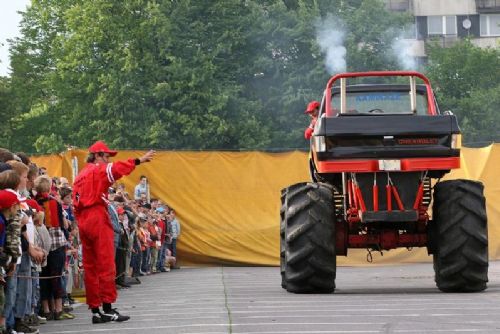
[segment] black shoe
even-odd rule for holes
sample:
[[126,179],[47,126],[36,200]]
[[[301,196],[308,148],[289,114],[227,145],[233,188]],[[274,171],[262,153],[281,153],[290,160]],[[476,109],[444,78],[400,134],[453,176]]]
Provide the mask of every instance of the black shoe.
[[138,281],[134,278],[130,278],[126,280],[126,284],[131,285],[135,285],[140,284],[140,281]]
[[135,277],[135,282],[136,280],[137,284],[141,284],[141,282],[139,278],[137,277]]
[[162,267],[160,270],[162,272],[167,272],[167,270],[166,269]]
[[39,332],[39,330],[35,328],[32,328],[22,321],[16,321],[15,327],[15,331],[18,332],[27,333],[38,334]]
[[119,282],[117,283],[115,283],[123,288],[129,288],[132,286],[124,282]]
[[107,318],[104,318],[102,314],[100,313],[93,313],[92,319],[92,323],[95,324],[103,323],[108,322],[109,320],[107,321]]
[[129,320],[130,318],[129,316],[121,315],[116,309],[112,309],[112,310],[108,312],[104,312],[101,316],[104,320],[107,320],[104,322],[110,322],[108,321],[115,322],[123,322]]

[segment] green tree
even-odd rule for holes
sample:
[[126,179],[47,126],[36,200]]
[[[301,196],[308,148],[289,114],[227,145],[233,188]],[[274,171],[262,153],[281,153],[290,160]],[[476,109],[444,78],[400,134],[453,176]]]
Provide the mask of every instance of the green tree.
[[0,147],[11,147],[10,139],[12,138],[11,117],[13,110],[13,105],[11,87],[10,79],[7,77],[0,77],[0,132],[2,135],[0,138]]
[[349,70],[380,70],[393,68],[395,63],[388,53],[390,39],[407,21],[404,15],[387,13],[382,0],[329,1],[325,0],[212,0],[206,1],[184,0],[175,1],[145,0],[33,0],[21,23],[21,37],[13,41],[11,49],[12,67],[11,90],[13,105],[10,121],[12,125],[12,147],[28,151],[50,152],[67,145],[86,146],[98,137],[119,148],[220,149],[306,148],[308,144],[301,136],[308,119],[302,112],[308,100],[320,98],[329,74],[325,72],[324,57],[316,41],[316,25],[330,14],[343,19],[346,31],[347,65]]
[[443,48],[437,45],[429,44],[429,63],[426,69],[427,74],[433,85],[441,110],[451,110],[458,116],[464,136],[464,142],[488,142],[500,139],[500,133],[497,125],[500,121],[500,115],[498,111],[498,93],[500,89],[500,50],[491,48],[480,48],[474,45],[468,40],[464,40],[448,48]]

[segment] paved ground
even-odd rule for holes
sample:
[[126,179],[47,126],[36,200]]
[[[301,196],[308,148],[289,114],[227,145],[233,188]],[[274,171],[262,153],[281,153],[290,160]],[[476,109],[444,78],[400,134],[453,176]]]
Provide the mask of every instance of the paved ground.
[[432,265],[426,264],[366,267],[362,268],[340,267],[337,273],[337,291],[330,295],[296,295],[285,292],[280,286],[279,268],[247,268],[225,267],[183,269],[144,278],[143,284],[120,292],[118,308],[133,317],[126,323],[90,325],[90,315],[85,306],[75,309],[76,320],[52,322],[41,327],[41,333],[134,333],[154,334],[159,333],[302,333],[306,334],[325,333],[500,333],[500,262],[490,263],[490,281],[488,290],[482,293],[470,294],[446,294],[440,292],[434,287]]

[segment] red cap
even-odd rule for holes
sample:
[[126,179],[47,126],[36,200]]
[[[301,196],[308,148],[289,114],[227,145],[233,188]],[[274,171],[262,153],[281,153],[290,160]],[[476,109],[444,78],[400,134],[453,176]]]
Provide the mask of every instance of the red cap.
[[42,212],[43,210],[41,206],[34,200],[32,199],[28,199],[27,201],[26,199],[26,204],[32,209],[38,212]]
[[96,141],[94,144],[89,147],[89,152],[92,153],[107,153],[111,156],[115,156],[117,153],[117,151],[110,150],[106,144],[102,141]]
[[117,208],[117,212],[120,216],[120,214],[124,214],[125,212],[124,208],[120,207]]
[[303,113],[312,113],[315,109],[320,107],[320,103],[317,101],[313,101],[309,103],[305,112]]
[[18,196],[15,192],[7,190],[0,190],[0,209],[7,209],[11,207],[16,204],[20,204],[21,202]]

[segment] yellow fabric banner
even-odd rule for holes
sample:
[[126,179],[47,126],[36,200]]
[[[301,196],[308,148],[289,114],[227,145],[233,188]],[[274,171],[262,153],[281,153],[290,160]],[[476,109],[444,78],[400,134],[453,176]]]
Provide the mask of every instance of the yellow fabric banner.
[[[182,265],[202,265],[215,264],[238,265],[279,265],[279,222],[280,190],[288,185],[309,180],[308,163],[308,154],[303,152],[273,153],[251,152],[172,152],[158,152],[153,162],[139,166],[132,174],[122,180],[131,195],[141,175],[146,175],[150,179],[151,196],[159,198],[175,209],[181,223],[182,233],[178,243],[178,256]],[[500,182],[498,178],[498,167],[500,163],[500,143],[478,149],[463,148],[462,153],[462,168],[449,174],[447,178],[464,178],[482,181],[485,185],[489,224],[489,247],[490,259],[500,259]],[[32,158],[38,165],[47,167],[51,176],[64,176],[71,180],[71,160],[77,156],[79,168],[83,167],[86,155],[84,150],[72,150],[60,155],[43,156]],[[403,248],[383,253],[373,253],[373,263],[427,262],[433,260],[427,255],[426,248],[409,251]],[[365,265],[367,256],[366,250],[349,250],[348,257],[338,257],[339,265]],[[122,151],[114,160],[139,157],[145,152],[139,151]]]

